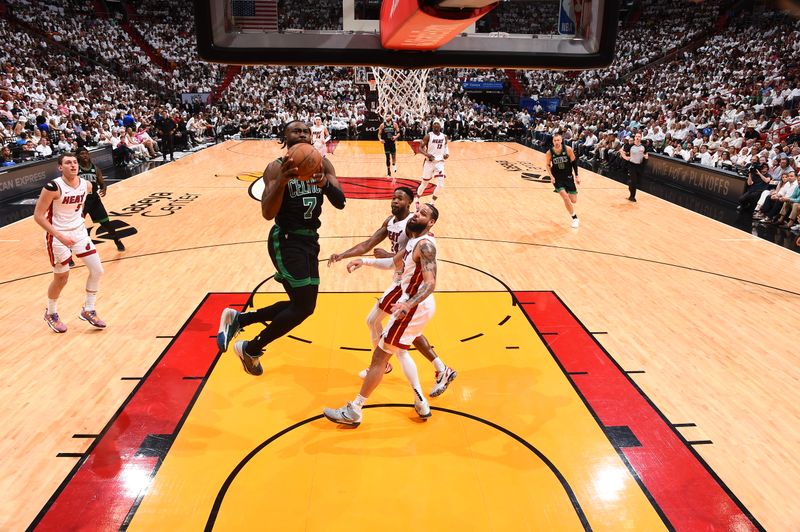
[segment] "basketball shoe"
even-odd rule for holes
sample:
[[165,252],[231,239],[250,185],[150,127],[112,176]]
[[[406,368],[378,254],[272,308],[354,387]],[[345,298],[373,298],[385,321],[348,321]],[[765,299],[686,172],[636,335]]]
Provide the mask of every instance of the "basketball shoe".
[[429,395],[431,397],[437,397],[446,391],[449,385],[457,376],[457,372],[449,367],[447,367],[443,372],[436,371],[436,382]]
[[220,351],[226,351],[230,342],[238,333],[241,329],[238,319],[240,313],[233,309],[227,308],[223,310],[221,315],[217,338],[217,345]]
[[362,420],[362,414],[356,411],[350,402],[338,409],[325,408],[323,411],[323,415],[330,421],[334,423],[356,427],[358,427]]
[[[390,373],[393,369],[392,365],[391,364],[387,362],[384,372],[384,374],[386,374]],[[369,368],[363,369],[365,370],[360,371],[358,375],[363,380],[366,376]]]
[[572,220],[571,227],[574,228],[578,228],[579,226],[579,219],[577,218],[573,218]]
[[67,332],[67,327],[60,319],[57,313],[48,314],[47,308],[44,315],[44,319],[47,324],[54,332],[59,333],[63,333]]
[[254,357],[246,353],[245,349],[248,343],[247,341],[238,341],[234,343],[234,351],[241,361],[245,372],[254,376],[259,376],[263,374],[263,368],[259,361],[259,357]]
[[98,317],[96,311],[93,310],[89,311],[83,309],[79,315],[79,319],[86,321],[91,325],[97,328],[105,328],[106,324],[103,320]]
[[431,410],[429,404],[424,398],[415,400],[414,408],[418,415],[421,419],[425,420],[431,417]]

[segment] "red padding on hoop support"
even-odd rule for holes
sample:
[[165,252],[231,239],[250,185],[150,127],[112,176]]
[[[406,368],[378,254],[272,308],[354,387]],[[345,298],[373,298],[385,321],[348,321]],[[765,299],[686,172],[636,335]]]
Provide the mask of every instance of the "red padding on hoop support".
[[381,42],[383,48],[398,50],[434,50],[446,44],[465,29],[494,8],[497,4],[475,9],[438,9],[434,6],[424,4],[424,0],[383,0],[381,8],[380,22]]

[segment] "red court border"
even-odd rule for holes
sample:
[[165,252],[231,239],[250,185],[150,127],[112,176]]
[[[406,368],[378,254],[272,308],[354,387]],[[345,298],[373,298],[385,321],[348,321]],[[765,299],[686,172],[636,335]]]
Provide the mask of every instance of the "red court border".
[[[677,530],[764,530],[761,526],[582,324],[553,292],[513,292],[513,297],[601,427],[629,427],[641,445],[616,449],[669,528]],[[65,479],[27,530],[76,530],[125,529],[146,492],[146,487],[136,492],[137,479],[153,478],[164,456],[141,449],[146,437],[154,435],[176,437],[219,356],[214,339],[220,313],[226,307],[243,308],[250,294],[216,293],[207,295]]]

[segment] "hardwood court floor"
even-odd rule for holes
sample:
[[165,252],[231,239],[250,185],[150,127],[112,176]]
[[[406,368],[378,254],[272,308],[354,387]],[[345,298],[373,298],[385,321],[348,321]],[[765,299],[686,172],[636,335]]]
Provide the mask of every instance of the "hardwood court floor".
[[[441,261],[437,291],[443,291],[436,330],[447,362],[463,370],[440,404],[510,425],[521,420],[533,425],[564,407],[558,402],[519,412],[547,386],[536,378],[521,383],[498,371],[505,366],[532,373],[554,370],[504,351],[478,363],[478,353],[451,326],[495,306],[494,292],[554,292],[588,331],[602,333],[593,338],[628,375],[624,379],[640,389],[684,438],[693,448],[759,523],[771,530],[788,530],[800,523],[800,508],[789,503],[800,495],[798,356],[797,307],[800,266],[794,253],[648,195],[629,205],[624,185],[585,171],[579,197],[580,229],[572,230],[560,199],[532,176],[542,173],[542,154],[514,143],[452,143],[446,187],[438,203],[442,216],[436,227]],[[0,529],[19,529],[30,524],[81,458],[56,455],[85,452],[93,440],[72,435],[98,435],[138,384],[144,376],[181,330],[206,339],[217,331],[215,320],[194,314],[208,294],[248,294],[272,274],[264,243],[268,226],[247,190],[253,178],[280,150],[276,142],[230,141],[112,186],[104,202],[115,218],[138,231],[124,240],[129,251],[118,254],[107,240],[97,246],[106,270],[97,309],[110,326],[104,331],[89,330],[78,318],[86,269],[76,267],[58,305],[70,331],[56,336],[41,322],[50,272],[41,230],[30,218],[0,229],[0,272],[2,360],[4,369],[2,444]],[[286,423],[303,421],[354,396],[364,353],[320,359],[296,356],[289,367],[277,355],[263,384],[243,374],[227,352],[205,385],[226,392],[198,396],[192,416],[211,408],[208,418],[187,418],[182,438],[203,433],[211,442],[225,426],[215,405],[229,407],[231,389],[249,397],[238,411]],[[368,476],[394,462],[388,449],[413,449],[409,457],[429,466],[453,429],[474,432],[460,442],[484,440],[483,427],[454,424],[441,410],[425,425],[414,424],[408,409],[370,409],[361,429],[343,434],[317,419],[281,445],[279,457],[328,460],[330,447],[351,466],[363,446],[370,449],[358,471]],[[363,271],[350,275],[339,265],[322,271],[320,312],[303,324],[303,334],[327,330],[332,320],[356,342],[370,304],[363,294],[380,293],[387,283],[385,272]],[[324,208],[321,257],[343,250],[372,233],[388,212],[388,199],[351,199],[344,211]],[[377,142],[341,142],[330,157],[339,174],[361,196],[385,187],[383,155]],[[426,481],[429,493],[467,493],[466,477],[497,475],[498,481],[519,486],[519,458],[509,449],[507,466],[469,470],[476,458],[464,459],[464,478],[446,487]],[[194,438],[174,442],[175,459],[165,461],[148,494],[169,492],[159,473],[174,473],[181,456],[209,459],[205,443]],[[318,481],[315,503],[297,509],[308,529],[319,529],[334,499],[326,499],[326,483]],[[566,334],[540,337],[542,321],[559,311],[553,305],[533,319],[543,354],[567,346]],[[422,162],[405,143],[399,149],[399,179],[419,177]],[[400,375],[393,375],[380,393],[380,403],[409,403]],[[147,495],[129,526],[147,528],[146,519],[159,518],[158,500]],[[369,505],[369,523],[406,494],[391,490],[386,500]],[[599,493],[619,480],[585,472],[567,480],[593,482]],[[580,376],[562,373],[551,381],[562,390],[581,387]],[[594,529],[617,529],[615,522],[587,509],[587,518]],[[302,391],[297,410],[271,400],[272,392],[290,396]],[[505,523],[472,522],[473,529],[508,529]],[[579,434],[580,421],[558,425],[567,436]],[[208,347],[193,339],[183,358]],[[418,360],[426,390],[430,383],[429,366]],[[281,292],[278,284],[266,281],[259,292]],[[489,455],[506,448],[499,440],[484,449]],[[555,442],[534,431],[520,437]],[[415,430],[426,430],[432,439],[415,440]],[[472,494],[464,498],[464,508],[476,508]],[[128,483],[138,494],[147,480]],[[295,446],[300,440],[313,443],[300,452]],[[269,434],[242,432],[260,441]],[[520,497],[516,503],[532,506],[536,501]],[[339,303],[335,294],[354,294]],[[429,511],[416,517],[435,520]],[[315,387],[302,380],[308,372]],[[220,520],[237,514],[220,512]]]

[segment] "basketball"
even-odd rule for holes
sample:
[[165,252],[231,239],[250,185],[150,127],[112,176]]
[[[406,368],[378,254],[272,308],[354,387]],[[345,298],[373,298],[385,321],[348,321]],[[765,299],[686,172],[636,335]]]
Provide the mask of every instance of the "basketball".
[[314,174],[320,172],[322,165],[322,157],[318,150],[310,144],[304,143],[297,143],[289,149],[288,154],[294,161],[298,169],[298,179],[303,180],[308,180],[312,178]]

